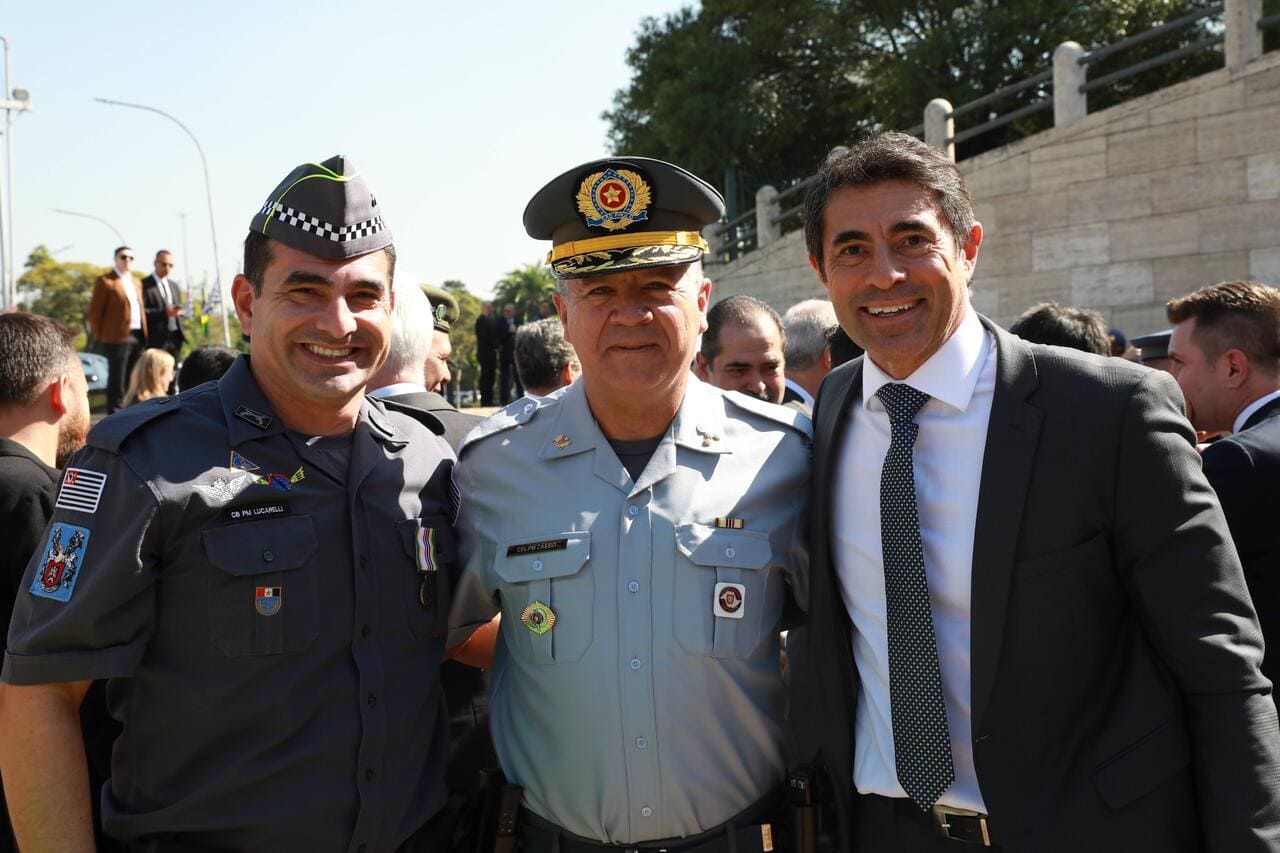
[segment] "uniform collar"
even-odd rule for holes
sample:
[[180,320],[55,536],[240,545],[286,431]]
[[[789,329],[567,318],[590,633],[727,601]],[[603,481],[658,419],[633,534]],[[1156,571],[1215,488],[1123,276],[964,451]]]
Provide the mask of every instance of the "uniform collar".
[[[236,358],[225,375],[218,380],[218,392],[228,430],[229,443],[233,448],[247,441],[257,440],[284,433],[284,425],[262,392],[251,372],[249,354]],[[362,423],[367,424],[369,434],[381,442],[393,446],[407,446],[408,440],[387,417],[381,406],[364,397],[356,426],[358,432]]]

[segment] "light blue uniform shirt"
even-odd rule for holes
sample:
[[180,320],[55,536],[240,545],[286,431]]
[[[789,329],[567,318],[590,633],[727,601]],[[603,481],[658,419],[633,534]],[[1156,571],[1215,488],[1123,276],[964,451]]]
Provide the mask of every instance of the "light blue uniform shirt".
[[645,470],[634,483],[592,418],[581,382],[543,401],[520,400],[475,429],[462,446],[454,481],[461,495],[459,530],[465,567],[453,608],[451,646],[502,609],[502,626],[492,671],[490,717],[495,746],[507,779],[524,787],[526,808],[574,834],[612,844],[689,836],[718,826],[780,785],[785,775],[784,689],[779,670],[779,626],[787,596],[806,605],[808,561],[803,529],[808,500],[809,420],[793,410],[714,388],[690,377],[686,398]]

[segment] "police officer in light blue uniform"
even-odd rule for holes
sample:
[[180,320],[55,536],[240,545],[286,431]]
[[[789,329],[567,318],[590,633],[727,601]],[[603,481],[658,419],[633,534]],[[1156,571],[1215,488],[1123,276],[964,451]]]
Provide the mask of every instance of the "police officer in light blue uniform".
[[447,625],[450,572],[455,568],[449,488],[453,454],[438,434],[444,427],[425,413],[410,414],[364,397],[365,385],[387,356],[394,250],[379,207],[349,159],[338,157],[294,169],[254,217],[232,296],[253,348],[216,383],[126,409],[99,424],[64,473],[50,529],[24,577],[4,659],[0,707],[0,752],[11,814],[24,850],[92,850],[85,785],[75,710],[89,680],[107,677],[109,705],[124,725],[102,797],[105,829],[132,853],[231,850],[289,853],[422,853],[448,849],[443,772],[448,746],[447,716],[437,673]]
[[546,398],[518,400],[475,429],[460,447],[454,482],[462,496],[458,525],[464,568],[452,614],[451,646],[502,611],[491,681],[491,725],[503,772],[525,792],[520,832],[525,852],[586,850],[619,844],[697,851],[781,849],[783,831],[774,824],[786,760],[778,632],[806,598],[807,558],[803,522],[807,501],[810,422],[796,411],[702,384],[689,371],[712,287],[703,274],[701,228],[722,216],[722,200],[711,186],[675,165],[629,156],[585,164],[558,177],[537,193],[524,213],[529,235],[554,242],[549,261],[558,279],[557,308],[582,364],[582,379]]

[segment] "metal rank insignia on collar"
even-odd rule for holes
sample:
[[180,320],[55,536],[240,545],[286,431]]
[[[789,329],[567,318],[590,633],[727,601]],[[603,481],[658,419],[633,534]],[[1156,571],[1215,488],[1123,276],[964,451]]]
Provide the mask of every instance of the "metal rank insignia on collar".
[[695,426],[696,433],[702,438],[702,447],[708,447],[714,442],[719,441],[720,436],[712,432],[702,425]]
[[651,202],[651,191],[649,185],[639,173],[625,169],[607,169],[587,175],[581,183],[576,198],[577,208],[587,226],[612,231],[622,230],[635,223],[648,220],[648,208]]
[[271,417],[253,410],[244,405],[239,405],[234,412],[235,417],[261,430],[266,430],[272,422]]
[[523,624],[537,635],[543,635],[552,629],[556,621],[556,617],[550,607],[538,601],[533,601],[522,611],[520,619]]
[[554,447],[559,450],[563,450],[571,444],[571,439],[567,436],[563,434],[559,434],[551,441]]

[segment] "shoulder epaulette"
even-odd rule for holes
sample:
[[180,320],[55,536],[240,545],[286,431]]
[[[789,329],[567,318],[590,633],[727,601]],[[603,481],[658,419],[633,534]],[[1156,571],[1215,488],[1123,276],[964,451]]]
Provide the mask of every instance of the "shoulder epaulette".
[[118,453],[121,446],[130,435],[145,425],[165,415],[178,411],[182,407],[181,398],[177,396],[166,396],[151,399],[118,411],[94,426],[87,438],[88,445],[114,453]]
[[788,427],[800,433],[808,439],[812,438],[812,426],[810,418],[796,409],[763,401],[737,391],[725,391],[724,396],[727,403]]
[[492,436],[528,422],[536,415],[539,408],[545,407],[546,402],[529,397],[522,397],[491,415],[471,430],[460,444],[457,451],[459,456],[470,446],[478,443]]

